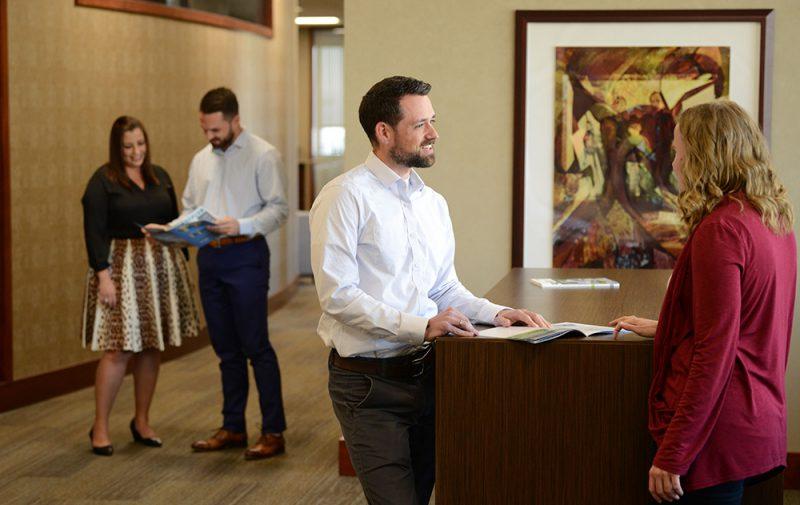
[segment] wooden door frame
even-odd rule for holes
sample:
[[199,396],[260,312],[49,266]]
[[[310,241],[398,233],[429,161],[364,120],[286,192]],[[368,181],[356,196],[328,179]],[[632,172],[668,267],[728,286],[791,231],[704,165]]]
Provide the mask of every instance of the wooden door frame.
[[11,264],[11,212],[10,177],[9,104],[8,69],[8,33],[7,0],[0,0],[0,382],[12,381],[13,375],[12,305],[11,300],[12,293]]

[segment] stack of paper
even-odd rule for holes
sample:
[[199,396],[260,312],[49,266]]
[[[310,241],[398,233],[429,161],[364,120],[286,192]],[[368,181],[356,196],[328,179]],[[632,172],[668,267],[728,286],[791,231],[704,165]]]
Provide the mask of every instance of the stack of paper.
[[620,287],[619,282],[606,278],[578,278],[560,279],[538,278],[532,278],[531,282],[539,287],[547,289],[616,289]]

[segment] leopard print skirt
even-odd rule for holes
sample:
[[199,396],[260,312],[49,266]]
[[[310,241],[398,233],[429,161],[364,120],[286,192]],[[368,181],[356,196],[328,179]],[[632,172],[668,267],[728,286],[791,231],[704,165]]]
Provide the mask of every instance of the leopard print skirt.
[[128,351],[137,352],[147,349],[164,350],[165,345],[180,346],[183,337],[196,337],[199,332],[198,315],[186,261],[180,250],[159,244],[152,244],[145,239],[112,239],[110,254],[110,273],[117,291],[117,303],[114,309],[98,301],[98,281],[94,270],[90,269],[87,277],[83,316],[83,346],[95,351]]

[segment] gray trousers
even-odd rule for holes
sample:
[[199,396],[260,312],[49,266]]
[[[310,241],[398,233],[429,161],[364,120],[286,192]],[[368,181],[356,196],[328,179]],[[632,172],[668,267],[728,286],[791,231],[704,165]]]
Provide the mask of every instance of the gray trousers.
[[329,364],[329,391],[335,413],[340,423],[350,457],[368,501],[372,505],[428,505],[435,481],[435,399],[434,394],[435,378],[432,370],[421,377],[407,382],[394,381],[344,370]]

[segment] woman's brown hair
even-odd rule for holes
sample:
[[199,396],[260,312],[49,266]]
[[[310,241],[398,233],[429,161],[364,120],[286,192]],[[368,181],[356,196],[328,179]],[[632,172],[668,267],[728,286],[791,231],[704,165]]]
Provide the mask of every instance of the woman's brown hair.
[[775,233],[784,234],[792,230],[793,212],[784,187],[775,174],[766,140],[757,125],[738,104],[727,100],[721,100],[694,106],[684,111],[678,118],[678,128],[683,139],[686,153],[681,173],[684,180],[684,191],[679,195],[678,203],[684,219],[690,229],[694,229],[700,221],[714,209],[726,195],[741,192],[761,216],[763,223]]
[[136,118],[129,116],[120,116],[113,123],[109,139],[109,156],[107,176],[111,181],[119,184],[128,189],[132,189],[133,183],[126,173],[122,156],[122,143],[124,133],[139,129],[142,131],[145,140],[146,148],[145,157],[141,168],[143,181],[148,185],[158,185],[159,183],[152,166],[151,161],[151,152],[149,140],[146,130],[141,122]]

